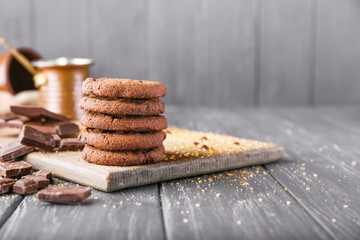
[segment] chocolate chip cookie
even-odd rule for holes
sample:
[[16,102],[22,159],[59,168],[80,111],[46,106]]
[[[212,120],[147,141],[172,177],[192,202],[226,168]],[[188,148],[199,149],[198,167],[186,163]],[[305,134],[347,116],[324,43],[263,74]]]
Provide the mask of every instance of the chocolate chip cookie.
[[116,166],[125,166],[138,165],[148,163],[153,163],[163,161],[166,157],[164,145],[156,148],[144,150],[122,151],[111,151],[101,150],[88,145],[86,145],[83,151],[83,159],[89,162],[101,165]]
[[103,113],[114,115],[159,115],[165,111],[165,105],[163,101],[159,99],[129,99],[121,98],[117,99],[111,98],[103,98],[83,97],[80,102],[80,108],[81,108],[87,111]]
[[160,115],[156,116],[117,116],[106,114],[92,112],[86,111],[81,119],[81,123],[85,126],[91,128],[95,128],[107,130],[128,131],[158,131],[167,128],[167,121],[166,117]]
[[146,99],[164,97],[167,92],[165,85],[159,82],[148,81],[142,80],[120,79],[114,78],[103,78],[97,79],[91,78],[87,78],[83,83],[82,91],[84,95],[90,95],[114,98],[127,98]]
[[105,150],[130,150],[147,149],[161,146],[166,137],[166,133],[164,131],[148,132],[126,132],[85,128],[81,133],[78,138],[82,142],[97,148]]

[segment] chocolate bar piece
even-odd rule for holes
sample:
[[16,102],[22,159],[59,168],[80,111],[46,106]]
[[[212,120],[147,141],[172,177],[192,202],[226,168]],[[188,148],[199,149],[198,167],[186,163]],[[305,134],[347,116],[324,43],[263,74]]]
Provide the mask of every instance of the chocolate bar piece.
[[32,174],[32,175],[42,177],[50,180],[51,183],[52,181],[52,173],[50,171],[43,169],[44,170],[37,171]]
[[76,151],[83,150],[84,146],[85,146],[84,143],[83,143],[79,141],[75,138],[66,138],[61,140],[60,146],[58,150],[61,151]]
[[35,121],[30,121],[25,124],[25,125],[36,129],[42,132],[50,134],[66,135],[75,133],[79,131],[79,128],[77,124],[70,122],[59,122],[51,121],[47,122]]
[[84,202],[91,194],[91,188],[89,187],[68,187],[52,186],[54,187],[49,187],[45,189],[38,192],[37,195],[39,201],[64,204],[79,204]]
[[2,194],[6,193],[10,191],[12,186],[15,184],[16,180],[8,178],[1,178],[0,181],[0,194]]
[[38,188],[37,185],[36,181],[35,181],[31,179],[22,179],[15,182],[17,183],[14,184],[12,189],[14,193],[23,194],[21,195],[36,193]]
[[43,108],[34,106],[10,106],[10,109],[12,113],[28,117],[32,119],[40,119],[45,118],[48,120],[63,121],[67,121],[71,120],[67,117],[63,115],[57,114],[49,111]]
[[0,116],[0,124],[3,124],[10,120],[17,118],[17,116],[13,115],[2,115],[4,116]]
[[32,166],[24,161],[20,161],[14,162],[16,161],[12,161],[10,162],[0,162],[0,174],[5,177],[15,177],[20,176],[27,175],[31,172]]
[[42,188],[48,186],[50,184],[50,180],[41,176],[31,175],[28,175],[24,176],[20,179],[27,179],[34,180],[36,182],[37,186],[37,188]]
[[18,128],[22,128],[23,125],[30,120],[29,118],[21,116],[20,116],[18,117],[17,117],[5,120],[0,122],[0,127]]
[[35,147],[46,151],[53,151],[55,147],[55,141],[52,135],[50,134],[44,133],[40,131],[29,126],[24,126],[18,137],[19,142],[24,145]]
[[0,150],[0,161],[3,162],[14,160],[17,157],[19,157],[27,154],[35,150],[33,149],[35,148],[28,146],[23,145],[18,141],[14,141],[3,145],[2,146]]
[[55,142],[55,147],[59,147],[60,145],[61,140],[60,136],[56,134],[52,134],[53,137]]

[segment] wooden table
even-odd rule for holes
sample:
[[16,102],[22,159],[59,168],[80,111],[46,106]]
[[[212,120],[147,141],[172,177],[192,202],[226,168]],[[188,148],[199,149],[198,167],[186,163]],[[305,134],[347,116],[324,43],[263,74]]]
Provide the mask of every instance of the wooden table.
[[162,183],[110,193],[93,190],[93,197],[89,198],[85,204],[78,206],[54,205],[39,202],[34,195],[24,197],[14,194],[0,197],[0,235],[2,239],[172,239],[360,239],[360,107],[294,108],[268,109],[224,110],[205,108],[179,107],[168,107],[167,115],[170,125],[204,131],[209,131],[277,143],[285,146],[286,153],[284,159],[277,163]]

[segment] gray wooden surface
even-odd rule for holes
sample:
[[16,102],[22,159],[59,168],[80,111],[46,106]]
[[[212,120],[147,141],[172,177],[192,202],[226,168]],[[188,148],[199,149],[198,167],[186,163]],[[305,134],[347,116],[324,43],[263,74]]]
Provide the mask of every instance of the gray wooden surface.
[[285,158],[277,163],[195,177],[109,193],[93,190],[93,195],[84,205],[76,206],[53,205],[38,202],[34,196],[27,196],[23,199],[17,195],[8,199],[0,198],[0,236],[5,239],[178,239],[276,239],[358,239],[360,235],[360,151],[358,145],[360,141],[360,108],[356,107],[244,109],[240,110],[221,110],[210,108],[169,107],[166,114],[170,125],[204,131],[209,131],[282,144],[286,150]]
[[[264,105],[306,105],[360,103],[360,80],[359,58],[360,54],[360,5],[358,0],[253,0],[148,0],[116,0],[42,1],[0,0],[0,34],[16,47],[31,47],[37,50],[47,59],[61,56],[76,57],[92,57],[95,61],[91,76],[104,77],[143,78],[165,82],[169,91],[166,101],[170,104],[203,105],[225,107]],[[0,46],[0,53],[6,51]]]

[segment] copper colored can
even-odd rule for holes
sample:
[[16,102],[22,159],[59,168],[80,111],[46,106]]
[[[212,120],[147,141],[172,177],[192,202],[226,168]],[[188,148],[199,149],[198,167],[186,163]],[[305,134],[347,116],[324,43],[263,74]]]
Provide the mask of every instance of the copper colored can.
[[[9,51],[5,53],[0,55],[0,91],[7,91],[12,94],[15,94],[22,91],[35,89],[33,79],[33,75],[28,72],[13,56]],[[32,50],[24,48],[19,48],[18,51],[31,61],[32,60],[37,60],[41,58],[37,53]]]
[[39,102],[41,106],[51,111],[68,116],[69,117],[74,120],[79,120],[84,112],[79,107],[79,103],[82,96],[81,88],[83,80],[85,80],[88,76],[90,67],[93,63],[92,59],[76,58],[58,58],[53,60],[41,60],[32,62],[35,67],[37,67],[40,73],[44,74],[46,81],[39,89]]

